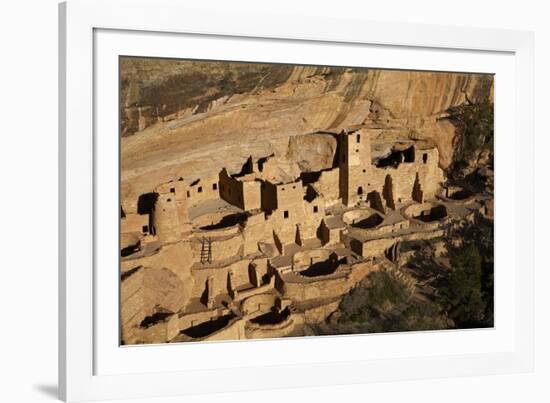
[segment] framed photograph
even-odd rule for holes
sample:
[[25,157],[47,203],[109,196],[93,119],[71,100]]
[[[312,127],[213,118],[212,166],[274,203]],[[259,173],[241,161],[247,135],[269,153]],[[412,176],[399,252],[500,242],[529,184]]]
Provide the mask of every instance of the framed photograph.
[[304,16],[246,15],[192,10],[169,0],[107,1],[72,0],[60,6],[60,392],[66,401],[177,395],[270,388],[325,385],[435,377],[531,371],[533,364],[533,36],[528,32],[311,18]]

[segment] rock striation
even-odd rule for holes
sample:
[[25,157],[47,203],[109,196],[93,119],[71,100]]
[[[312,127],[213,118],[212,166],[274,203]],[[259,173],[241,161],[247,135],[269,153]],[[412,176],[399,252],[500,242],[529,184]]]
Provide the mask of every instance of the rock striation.
[[[400,271],[400,243],[438,239],[475,220],[492,220],[492,114],[492,76],[484,75],[347,68],[122,58],[121,63],[121,342],[128,344],[279,337],[306,334],[336,312],[343,297],[375,271],[396,271],[414,294],[416,285]],[[474,173],[483,186],[472,186],[468,181]]]
[[[321,131],[336,133],[345,128],[367,124],[380,128],[379,140],[389,142],[399,138],[430,139],[438,146],[441,167],[445,169],[452,163],[456,128],[446,117],[446,111],[455,106],[492,98],[492,76],[487,75],[280,65],[233,63],[228,67],[216,62],[186,62],[158,59],[124,58],[121,62],[121,116],[123,197],[127,194],[129,198],[153,189],[155,184],[175,176],[198,177],[222,167],[238,169],[244,158],[285,154],[293,162],[300,164],[301,153],[289,137]],[[327,157],[327,152],[319,150],[319,142],[310,150],[321,153],[320,159]],[[319,160],[309,169],[314,170],[325,164]],[[317,137],[298,141],[320,141]],[[285,147],[289,148],[283,153],[279,152]]]

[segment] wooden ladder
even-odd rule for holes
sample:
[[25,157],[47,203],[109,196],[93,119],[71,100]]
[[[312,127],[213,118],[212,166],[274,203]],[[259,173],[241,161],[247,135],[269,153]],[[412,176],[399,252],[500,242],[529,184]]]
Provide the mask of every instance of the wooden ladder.
[[201,256],[200,254],[201,263],[212,263],[212,243],[211,238],[202,238],[201,241],[202,245],[201,246]]

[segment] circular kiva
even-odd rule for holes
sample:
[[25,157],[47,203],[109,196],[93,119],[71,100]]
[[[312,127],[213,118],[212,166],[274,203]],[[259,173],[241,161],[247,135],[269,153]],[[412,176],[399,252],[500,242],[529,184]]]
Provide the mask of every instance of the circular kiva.
[[359,209],[349,211],[343,214],[343,221],[347,224],[357,228],[364,229],[372,229],[376,228],[380,226],[384,220],[384,217],[379,213],[371,209]]
[[426,224],[443,220],[448,216],[447,209],[443,204],[435,202],[426,202],[424,203],[411,205],[404,209],[403,213],[407,219],[413,220],[418,223],[422,224]]
[[447,186],[441,190],[437,196],[438,198],[447,202],[463,204],[469,202],[475,198],[475,194],[469,190],[459,186]]

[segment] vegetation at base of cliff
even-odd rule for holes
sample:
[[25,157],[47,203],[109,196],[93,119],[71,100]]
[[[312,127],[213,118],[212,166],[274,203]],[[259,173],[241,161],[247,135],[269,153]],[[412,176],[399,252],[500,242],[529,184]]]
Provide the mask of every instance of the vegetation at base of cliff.
[[442,289],[443,303],[450,317],[455,323],[457,328],[492,327],[494,320],[494,227],[492,221],[480,218],[477,223],[466,225],[459,230],[460,236],[464,241],[461,247],[450,248],[449,253],[451,257],[451,265],[453,269]]
[[430,247],[434,245],[439,242],[444,241],[444,237],[434,237],[434,238],[423,240],[411,240],[407,241],[407,240],[401,242],[400,247],[400,252],[406,252],[415,250],[419,250],[425,247]]
[[494,104],[487,99],[476,103],[469,102],[449,109],[447,118],[457,128],[457,134],[453,158],[453,163],[450,168],[448,174],[453,179],[462,179],[473,171],[476,167],[480,154],[483,152],[489,153],[489,158],[488,165],[493,166],[494,119]]
[[[404,269],[421,281],[422,275],[434,277],[428,288],[417,287],[411,292],[402,281],[387,272],[379,271],[372,273],[348,294],[343,299],[335,316],[314,330],[316,334],[341,334],[474,328],[492,327],[494,323],[494,274],[493,241],[494,233],[493,222],[480,216],[475,223],[464,222],[447,236],[426,240],[409,241],[401,243],[401,251],[413,251],[413,256],[409,262],[412,266]],[[444,242],[447,251],[441,259],[436,258],[435,250],[436,244]],[[425,292],[430,288],[435,291],[429,293]]]
[[444,301],[449,318],[453,320],[458,328],[463,328],[478,327],[484,318],[485,304],[482,297],[481,284],[481,257],[478,250],[475,246],[471,245],[463,250],[457,255],[452,258],[451,263],[453,269],[448,278],[445,286],[442,290]]
[[398,281],[389,274],[385,272],[379,271],[371,274],[367,279],[367,285],[355,288],[347,295],[343,299],[340,306],[342,314],[341,322],[349,322],[360,323],[368,321],[378,317],[392,306],[407,301],[408,293],[404,285]]
[[448,327],[446,319],[441,313],[441,307],[437,304],[427,300],[411,299],[411,293],[402,282],[387,272],[379,271],[371,274],[367,279],[345,296],[340,305],[339,313],[340,317],[336,323],[329,324],[328,330],[323,328],[323,334],[370,333],[423,330],[444,329]]

